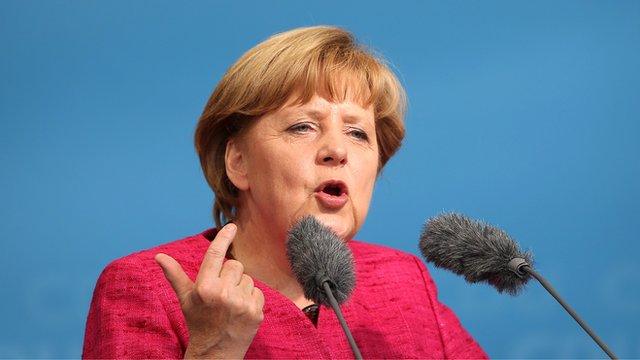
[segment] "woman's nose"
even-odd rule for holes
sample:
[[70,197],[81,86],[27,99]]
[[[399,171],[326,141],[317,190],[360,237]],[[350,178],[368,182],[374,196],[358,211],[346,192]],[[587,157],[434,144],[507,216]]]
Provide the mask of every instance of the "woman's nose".
[[342,133],[338,134],[333,132],[324,133],[320,148],[317,157],[317,163],[321,165],[336,166],[344,166],[347,162],[347,152]]

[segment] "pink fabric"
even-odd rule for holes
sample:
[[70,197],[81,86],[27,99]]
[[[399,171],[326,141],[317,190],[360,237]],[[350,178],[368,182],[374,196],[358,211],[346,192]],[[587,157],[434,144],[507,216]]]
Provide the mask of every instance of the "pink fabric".
[[[422,262],[412,255],[388,248],[351,240],[349,244],[355,258],[357,282],[353,295],[342,306],[343,313],[364,358],[487,358],[486,354],[463,328],[454,314],[437,300],[435,286]],[[195,278],[205,251],[216,232],[211,229],[200,234],[127,256],[113,262],[106,267],[97,282],[87,321],[83,353],[83,358],[182,358],[188,341],[188,332],[177,298],[153,257],[158,251],[168,254],[177,259],[191,278]],[[291,301],[259,281],[254,282],[265,294],[264,320],[247,354],[246,358],[353,358],[349,345],[333,311],[321,305],[317,329]]]

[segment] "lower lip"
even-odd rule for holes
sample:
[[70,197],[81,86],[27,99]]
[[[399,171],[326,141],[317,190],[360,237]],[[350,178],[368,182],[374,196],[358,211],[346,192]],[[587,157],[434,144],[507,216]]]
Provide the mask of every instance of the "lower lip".
[[339,209],[343,207],[347,203],[348,199],[347,195],[344,193],[339,196],[335,196],[324,192],[316,192],[315,195],[316,197],[323,206],[330,209]]

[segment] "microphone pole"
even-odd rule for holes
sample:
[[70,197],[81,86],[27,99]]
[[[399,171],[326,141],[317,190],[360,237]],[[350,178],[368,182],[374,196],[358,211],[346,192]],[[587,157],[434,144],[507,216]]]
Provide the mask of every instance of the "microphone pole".
[[560,304],[582,328],[611,359],[619,359],[612,351],[586,323],[577,313],[560,295],[544,277],[537,272],[522,258],[514,258],[509,263],[509,268],[519,276],[529,274],[537,280]]
[[361,360],[363,359],[359,349],[347,325],[342,313],[339,305],[333,294],[330,284],[331,284],[331,280],[326,276],[320,275],[316,277],[316,282],[321,285],[321,287],[326,294],[330,304],[331,305],[348,340],[349,344],[356,359]]

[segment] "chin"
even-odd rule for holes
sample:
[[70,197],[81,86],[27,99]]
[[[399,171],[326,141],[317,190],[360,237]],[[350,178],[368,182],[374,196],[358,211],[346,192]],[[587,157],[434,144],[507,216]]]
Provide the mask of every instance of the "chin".
[[321,223],[330,228],[334,232],[342,239],[349,240],[353,235],[353,224],[351,221],[347,221],[341,217],[336,217],[336,215],[330,214],[318,214],[314,216],[321,222]]

